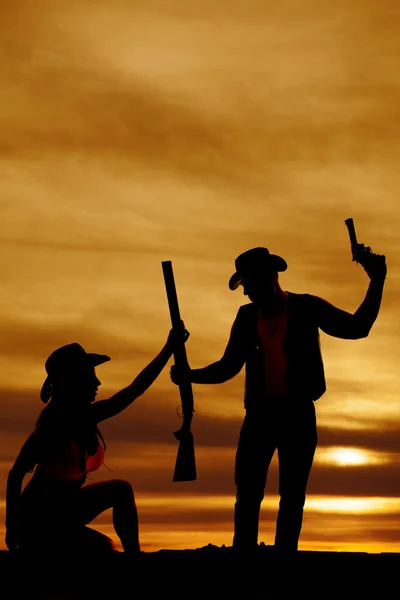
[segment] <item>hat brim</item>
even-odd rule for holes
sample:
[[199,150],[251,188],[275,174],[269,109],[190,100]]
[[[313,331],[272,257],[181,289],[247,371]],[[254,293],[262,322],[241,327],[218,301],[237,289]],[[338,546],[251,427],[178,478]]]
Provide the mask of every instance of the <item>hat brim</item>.
[[87,353],[87,356],[93,366],[97,366],[111,360],[109,356],[93,353]]
[[[269,256],[270,267],[278,272],[282,272],[287,270],[287,264],[285,260],[281,257],[277,255],[271,254]],[[231,277],[229,281],[229,288],[232,290],[236,290],[242,282],[245,275],[236,271]]]

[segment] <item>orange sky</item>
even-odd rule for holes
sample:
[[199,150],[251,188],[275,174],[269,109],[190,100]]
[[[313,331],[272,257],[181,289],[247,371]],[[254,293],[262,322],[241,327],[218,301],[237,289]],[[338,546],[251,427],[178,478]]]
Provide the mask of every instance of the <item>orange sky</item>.
[[[201,367],[221,357],[238,307],[246,301],[240,291],[230,292],[227,285],[238,253],[260,244],[285,257],[290,268],[280,277],[283,289],[318,294],[343,309],[354,312],[364,297],[369,278],[351,259],[345,219],[353,216],[359,240],[387,256],[388,272],[381,312],[367,340],[347,341],[321,336],[328,390],[316,405],[320,440],[310,480],[300,549],[362,550],[371,552],[400,551],[400,409],[397,357],[399,333],[399,175],[400,9],[396,0],[280,0],[205,0],[197,5],[180,0],[69,0],[3,0],[0,24],[1,53],[0,152],[1,211],[0,384],[0,511],[4,520],[5,477],[40,409],[39,391],[45,376],[44,360],[58,346],[77,340],[89,351],[109,354],[113,361],[96,369],[103,384],[98,398],[104,398],[129,383],[164,344],[170,324],[160,261],[172,259],[182,315],[191,334],[186,350],[192,367]],[[243,411],[243,374],[220,386],[194,386],[196,409],[194,421],[198,478],[194,483],[171,483],[177,447],[172,432],[181,425],[174,410],[179,403],[177,388],[170,383],[167,368],[148,392],[123,413],[101,427],[107,442],[106,466],[92,478],[127,477],[136,491],[143,549],[193,548],[210,543],[231,545],[234,495],[233,462]],[[272,544],[277,504],[277,473],[274,459],[263,505],[259,541]],[[109,511],[93,523],[114,538]]]

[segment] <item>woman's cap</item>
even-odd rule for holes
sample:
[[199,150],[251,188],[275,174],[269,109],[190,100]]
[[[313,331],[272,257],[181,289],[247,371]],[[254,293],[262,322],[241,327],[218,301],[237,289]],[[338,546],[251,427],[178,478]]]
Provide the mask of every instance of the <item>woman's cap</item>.
[[77,343],[71,343],[55,350],[48,358],[45,364],[45,368],[48,375],[42,387],[40,395],[42,402],[47,403],[52,393],[53,383],[58,379],[68,377],[71,373],[75,373],[79,374],[110,360],[110,356],[93,353],[87,353],[81,345]]
[[287,263],[282,257],[270,253],[268,249],[264,247],[256,247],[244,252],[237,257],[235,261],[236,272],[231,277],[229,281],[229,288],[235,291],[242,282],[244,277],[249,275],[261,276],[266,272],[281,272],[287,270]]
[[50,355],[46,361],[45,366],[47,373],[50,378],[58,373],[72,370],[98,366],[99,365],[110,360],[110,356],[93,353],[87,353],[81,345],[77,343],[70,343],[72,344],[65,345],[57,349]]

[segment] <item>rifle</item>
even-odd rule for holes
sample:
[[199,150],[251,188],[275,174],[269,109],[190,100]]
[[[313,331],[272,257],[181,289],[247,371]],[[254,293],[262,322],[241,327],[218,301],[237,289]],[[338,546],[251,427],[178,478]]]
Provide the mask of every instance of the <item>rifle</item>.
[[[179,430],[174,432],[175,437],[179,443],[176,460],[173,478],[173,482],[192,481],[197,478],[193,435],[191,431],[192,416],[194,411],[194,401],[191,383],[188,379],[182,381],[179,385],[179,389],[181,401],[181,406],[177,407],[182,409],[183,424]],[[172,265],[172,261],[162,261],[162,266],[169,308],[172,327],[181,327],[181,319]],[[185,342],[176,347],[174,354],[174,362],[181,372],[188,371],[189,367],[186,353]]]

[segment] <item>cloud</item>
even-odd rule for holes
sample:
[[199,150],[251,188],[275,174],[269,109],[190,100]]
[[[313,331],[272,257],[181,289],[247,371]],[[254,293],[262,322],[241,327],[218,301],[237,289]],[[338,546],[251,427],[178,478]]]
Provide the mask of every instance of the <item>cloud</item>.
[[[390,46],[382,59],[372,51],[369,56],[375,63],[375,70],[359,72],[360,55],[355,52],[351,24],[335,11],[315,36],[315,21],[302,20],[304,29],[299,29],[298,22],[277,11],[272,15],[273,29],[261,9],[257,26],[240,26],[246,45],[237,34],[237,26],[229,20],[220,26],[213,54],[207,52],[207,35],[187,36],[204,24],[195,15],[172,19],[145,12],[135,14],[138,24],[145,23],[153,40],[162,32],[180,54],[185,50],[195,63],[193,73],[179,70],[179,63],[175,65],[178,90],[174,90],[173,77],[149,80],[124,66],[122,48],[126,55],[126,44],[134,50],[139,49],[128,27],[121,27],[126,19],[127,5],[116,6],[109,22],[103,18],[111,10],[102,4],[101,16],[91,15],[89,9],[82,10],[83,19],[94,17],[98,31],[93,26],[86,31],[76,26],[80,7],[73,3],[63,28],[57,8],[50,9],[44,26],[38,18],[33,29],[19,23],[15,32],[22,52],[9,51],[9,89],[14,101],[9,107],[2,145],[7,156],[33,156],[37,153],[72,153],[97,155],[107,161],[119,160],[161,171],[173,171],[181,177],[207,178],[234,187],[255,188],[282,185],[288,166],[299,178],[307,165],[314,167],[358,164],[366,162],[383,163],[395,160],[397,142],[386,125],[396,119],[398,77],[386,82],[377,67],[390,60]],[[211,90],[218,84],[223,94],[220,109],[179,90],[180,79],[186,82],[188,91],[197,77]],[[104,54],[103,29],[107,23],[107,34],[115,39],[116,65]],[[366,22],[364,31],[360,26],[358,33],[361,39],[368,39],[372,32]],[[377,29],[376,44],[385,44],[383,32]],[[196,58],[203,50],[205,63],[196,68]],[[32,52],[36,59],[27,72],[27,61]],[[222,57],[223,62],[216,72],[211,64]],[[341,46],[337,45],[337,34],[342,35]],[[228,60],[227,49],[236,50]],[[391,71],[385,68],[384,73],[389,78]],[[151,70],[150,58],[144,60]],[[119,39],[113,28],[118,28]]]

